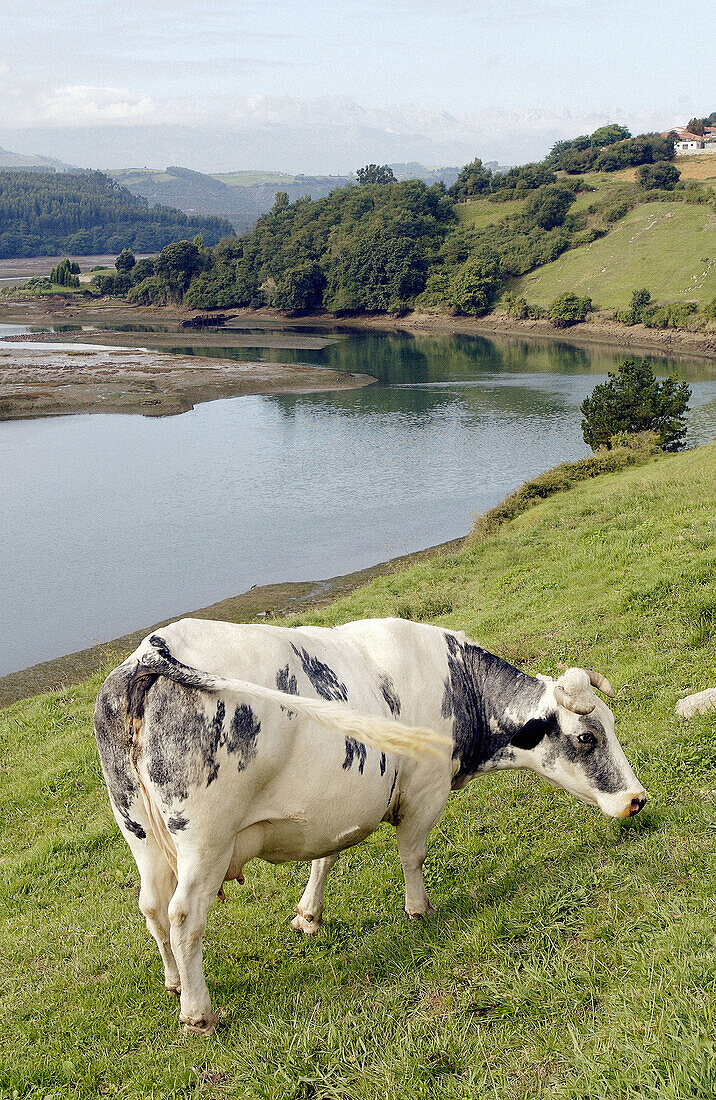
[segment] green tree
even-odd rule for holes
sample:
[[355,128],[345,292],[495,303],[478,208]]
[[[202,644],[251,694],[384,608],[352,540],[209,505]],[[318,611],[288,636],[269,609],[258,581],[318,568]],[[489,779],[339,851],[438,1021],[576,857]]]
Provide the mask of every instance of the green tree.
[[523,212],[524,219],[548,231],[563,224],[570,206],[575,201],[575,193],[570,187],[554,184],[541,187],[526,203]]
[[454,276],[449,286],[449,303],[457,313],[479,315],[485,313],[489,309],[500,278],[500,262],[498,254],[488,247],[482,247],[475,252],[463,263]]
[[323,294],[326,284],[325,274],[319,264],[309,261],[288,269],[279,279],[274,296],[274,303],[278,308],[292,312],[308,312],[323,307]]
[[611,438],[619,432],[634,433],[653,431],[658,435],[662,451],[675,451],[681,449],[686,431],[685,415],[691,393],[690,386],[671,377],[658,382],[648,361],[628,359],[622,362],[617,372],[610,372],[607,382],[597,385],[590,396],[583,401],[581,409],[584,418],[581,423],[584,441],[595,451],[603,447],[611,449]]
[[118,272],[127,273],[136,265],[136,259],[133,252],[128,249],[123,249],[116,258],[115,263],[115,267]]
[[548,315],[553,324],[557,327],[567,327],[585,320],[588,314],[594,308],[590,297],[581,297],[569,292],[567,292],[556,298],[550,306]]
[[395,176],[391,168],[387,165],[370,164],[357,170],[357,179],[359,185],[377,184],[383,185],[397,182]]
[[672,164],[666,161],[659,161],[653,164],[644,164],[637,170],[637,181],[646,190],[656,189],[673,190],[680,177],[680,171]]
[[485,193],[489,190],[492,179],[492,172],[484,167],[481,159],[477,158],[472,162],[464,166],[459,173],[456,181],[449,189],[449,194],[457,202],[466,201]]
[[632,292],[630,307],[629,312],[631,324],[642,323],[645,319],[645,314],[652,301],[651,294],[647,288],[640,288]]
[[603,147],[631,137],[630,131],[625,127],[618,124],[609,124],[594,131],[590,136],[590,144],[593,146]]
[[695,118],[690,119],[686,128],[689,132],[699,136],[703,136],[705,132],[705,124],[703,118]]
[[166,284],[173,296],[181,298],[188,287],[193,277],[199,273],[202,267],[202,262],[199,250],[195,243],[184,240],[165,246],[161,251],[155,263],[156,275],[160,277]]

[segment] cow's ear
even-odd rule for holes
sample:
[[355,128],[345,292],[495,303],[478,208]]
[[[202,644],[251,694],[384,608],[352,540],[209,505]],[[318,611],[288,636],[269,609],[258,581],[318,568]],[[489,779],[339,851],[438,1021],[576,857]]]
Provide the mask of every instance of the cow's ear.
[[542,718],[535,718],[530,720],[520,729],[515,733],[511,739],[511,745],[517,748],[528,750],[534,749],[541,740],[547,735],[551,728],[552,723],[548,719]]

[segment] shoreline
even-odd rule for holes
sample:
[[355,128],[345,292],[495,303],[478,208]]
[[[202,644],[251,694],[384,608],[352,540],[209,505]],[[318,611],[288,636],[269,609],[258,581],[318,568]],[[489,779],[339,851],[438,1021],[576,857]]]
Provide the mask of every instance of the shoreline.
[[0,676],[0,709],[29,696],[72,686],[92,675],[99,669],[124,659],[148,633],[183,617],[217,619],[238,622],[254,622],[271,621],[304,610],[321,607],[383,575],[398,571],[411,563],[444,553],[456,552],[464,544],[464,537],[384,561],[351,573],[317,581],[296,581],[263,585],[190,612],[178,613],[170,618],[94,646],[55,658]]
[[[517,320],[497,311],[482,317],[471,317],[434,313],[410,312],[401,317],[387,314],[371,314],[340,316],[323,312],[310,314],[293,315],[271,308],[234,307],[222,310],[227,322],[245,321],[271,328],[336,328],[432,334],[519,336],[528,339],[588,346],[610,347],[629,353],[656,353],[670,357],[682,357],[716,360],[716,334],[675,329],[648,329],[642,324],[629,326],[597,314],[593,319],[564,329],[556,329],[547,319]],[[86,301],[68,297],[57,300],[29,299],[24,301],[0,300],[0,321],[23,324],[51,323],[53,318],[60,322],[83,317],[94,317],[103,322],[178,323],[203,312],[178,305],[156,306],[133,306],[119,299],[105,298]]]

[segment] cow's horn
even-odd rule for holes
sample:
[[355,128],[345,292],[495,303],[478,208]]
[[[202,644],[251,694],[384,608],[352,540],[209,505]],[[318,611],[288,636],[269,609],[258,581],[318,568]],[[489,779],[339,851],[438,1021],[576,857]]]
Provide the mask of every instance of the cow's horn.
[[588,702],[584,700],[575,699],[568,695],[558,683],[554,689],[554,696],[558,704],[575,713],[582,714],[592,713],[597,702]]
[[589,685],[589,678],[586,670],[575,668],[569,668],[554,685],[554,696],[557,703],[563,707],[577,714],[588,714],[593,711],[597,703],[597,699]]
[[611,684],[604,675],[594,670],[586,669],[587,674],[592,685],[596,687],[604,694],[611,698],[615,698],[615,692]]

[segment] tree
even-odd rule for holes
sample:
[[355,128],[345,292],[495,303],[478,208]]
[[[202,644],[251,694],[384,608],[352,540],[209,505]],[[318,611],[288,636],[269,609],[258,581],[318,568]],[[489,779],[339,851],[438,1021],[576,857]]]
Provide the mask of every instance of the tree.
[[357,170],[358,185],[378,184],[381,185],[395,183],[396,179],[392,169],[387,165],[380,166],[375,164],[370,164]]
[[132,251],[128,249],[123,249],[116,258],[115,263],[115,267],[118,272],[127,273],[135,266],[136,260]]
[[608,124],[598,129],[591,134],[590,139],[591,146],[603,147],[631,137],[629,129],[619,124]]
[[483,194],[489,190],[492,179],[492,172],[483,166],[482,160],[478,158],[464,166],[459,173],[456,182],[449,188],[449,193],[456,202],[465,201]]
[[699,136],[703,136],[705,132],[705,128],[704,119],[698,118],[691,118],[688,123],[686,129],[691,133]]
[[650,291],[646,288],[641,288],[632,292],[629,314],[629,323],[632,324],[642,323],[645,319],[645,315],[652,302]]
[[487,312],[500,279],[500,263],[498,254],[490,248],[484,247],[474,252],[457,271],[450,284],[449,297],[451,307],[458,313],[478,315]]
[[637,172],[638,183],[645,189],[656,189],[673,190],[680,177],[680,171],[672,164],[666,161],[660,161],[653,164],[642,165]]
[[200,272],[202,265],[201,256],[195,243],[184,240],[165,246],[156,261],[155,266],[156,273],[165,283],[173,294],[180,297],[184,294],[193,276]]
[[572,293],[567,292],[556,298],[550,306],[548,315],[553,324],[557,327],[567,327],[585,320],[588,314],[594,308],[590,297],[580,297]]
[[661,382],[657,381],[648,360],[627,359],[622,362],[617,372],[610,372],[608,381],[596,386],[591,395],[582,402],[581,409],[584,418],[581,423],[584,441],[595,451],[602,447],[610,449],[612,437],[621,432],[633,434],[652,430],[658,435],[662,451],[675,451],[681,449],[686,431],[685,415],[691,393],[689,385],[670,377]]
[[554,184],[542,187],[526,202],[523,212],[524,218],[544,229],[549,230],[563,224],[568,210],[575,199],[575,192],[569,187]]

